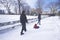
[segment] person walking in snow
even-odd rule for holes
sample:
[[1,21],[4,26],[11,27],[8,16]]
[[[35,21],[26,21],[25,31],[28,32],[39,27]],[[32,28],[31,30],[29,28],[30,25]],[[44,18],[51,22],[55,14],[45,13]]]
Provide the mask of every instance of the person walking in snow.
[[22,13],[20,17],[20,21],[22,25],[21,34],[21,35],[25,34],[22,32],[25,31],[26,33],[27,29],[26,28],[27,18],[25,14],[25,11],[22,11]]
[[38,23],[41,24],[40,22],[41,18],[41,14],[39,12],[38,17]]

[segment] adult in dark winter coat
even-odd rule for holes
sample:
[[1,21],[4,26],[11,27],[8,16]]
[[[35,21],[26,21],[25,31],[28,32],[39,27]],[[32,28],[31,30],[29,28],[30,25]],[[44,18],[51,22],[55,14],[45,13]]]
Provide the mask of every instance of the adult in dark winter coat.
[[22,25],[21,35],[24,34],[23,31],[27,32],[26,31],[26,26],[27,18],[25,14],[25,11],[23,11],[20,17],[20,21]]
[[38,23],[41,24],[40,22],[41,18],[41,14],[38,14]]

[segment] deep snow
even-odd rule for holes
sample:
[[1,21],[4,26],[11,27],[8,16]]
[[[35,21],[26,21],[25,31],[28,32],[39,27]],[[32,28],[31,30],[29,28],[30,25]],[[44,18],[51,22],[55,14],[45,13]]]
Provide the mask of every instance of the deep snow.
[[24,32],[24,35],[21,36],[20,34],[21,28],[20,26],[15,28],[12,30],[2,34],[0,34],[0,40],[60,40],[60,18],[59,20],[58,16],[53,16],[55,17],[49,17],[41,20],[41,25],[38,26],[41,28],[37,29],[34,29],[33,27],[36,22],[37,24],[37,21],[32,23],[27,23],[27,32]]

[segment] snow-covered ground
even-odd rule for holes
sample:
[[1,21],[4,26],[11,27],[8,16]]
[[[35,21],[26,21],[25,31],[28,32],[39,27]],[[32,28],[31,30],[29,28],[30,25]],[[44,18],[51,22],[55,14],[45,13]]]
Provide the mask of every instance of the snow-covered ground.
[[14,29],[1,34],[0,35],[0,40],[60,40],[60,18],[59,20],[58,16],[54,16],[56,17],[49,17],[41,20],[41,25],[38,26],[41,28],[37,29],[34,29],[33,27],[36,22],[37,24],[37,21],[32,23],[27,23],[27,32],[24,32],[24,35],[21,36],[20,34],[21,28],[20,26],[15,28]]
[[[20,20],[20,15],[0,15],[0,23],[7,22],[15,21]],[[37,18],[37,16],[28,16],[27,14],[27,19]]]
[[[13,23],[13,21],[19,21],[20,20],[20,15],[0,15],[0,23],[6,23],[9,22],[9,23]],[[34,20],[38,18],[37,16],[31,16],[31,15],[27,15],[27,18],[29,21],[28,22],[33,22]],[[7,28],[10,28],[13,27],[14,25],[19,25],[20,23],[17,23],[13,25],[2,26],[2,27],[0,27],[0,30],[7,29]],[[41,16],[42,18],[49,17],[45,15],[44,16]],[[29,19],[30,19],[30,20]],[[1,25],[1,24],[0,25]]]
[[[20,20],[20,15],[0,15],[0,23],[7,22],[15,21]],[[37,16],[33,16],[27,15],[27,19],[30,19],[37,18]],[[48,17],[49,16],[43,15],[42,18]]]
[[[5,23],[8,22],[13,23],[13,21],[19,21],[20,19],[20,15],[0,15],[0,23]],[[20,23],[15,23],[15,24],[3,26],[0,27],[0,31],[1,30],[13,27],[13,26],[20,25]],[[34,19],[38,17],[37,16],[33,16],[27,15],[27,19]],[[30,23],[30,20],[29,21]],[[32,20],[32,21],[33,21],[34,20]],[[2,24],[0,24],[0,25],[1,25]]]

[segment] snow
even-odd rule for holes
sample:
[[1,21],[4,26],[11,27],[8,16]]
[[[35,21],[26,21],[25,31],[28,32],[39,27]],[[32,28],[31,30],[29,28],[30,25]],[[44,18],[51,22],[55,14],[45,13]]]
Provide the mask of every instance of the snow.
[[[20,15],[0,15],[0,23],[7,22],[15,21],[20,20]],[[27,15],[27,19],[30,19],[37,18],[37,16],[33,16]],[[47,16],[42,16],[42,18],[49,17]]]
[[20,25],[20,23],[16,23],[16,24],[9,25],[0,27],[0,30],[4,30],[5,29],[14,27],[18,25]]
[[55,17],[51,16],[53,17],[48,17],[44,19],[41,20],[41,25],[38,26],[41,28],[37,29],[34,29],[33,27],[35,23],[37,23],[37,21],[35,22],[29,23],[27,23],[27,32],[24,32],[24,35],[20,35],[21,27],[19,26],[15,28],[14,29],[4,33],[0,34],[0,40],[60,40],[60,18],[59,20],[58,16],[53,16]]
[[[12,21],[16,21],[20,20],[20,15],[0,15],[0,23],[9,22],[13,23],[12,22]],[[0,30],[6,29],[14,26],[15,25],[19,25],[21,23],[17,23],[13,25],[9,25],[0,27]],[[36,16],[31,16],[27,15],[27,19],[34,19],[38,17]]]
[[[7,22],[15,21],[20,20],[20,15],[0,15],[0,23]],[[27,14],[27,19],[37,18],[37,16],[28,16]]]

